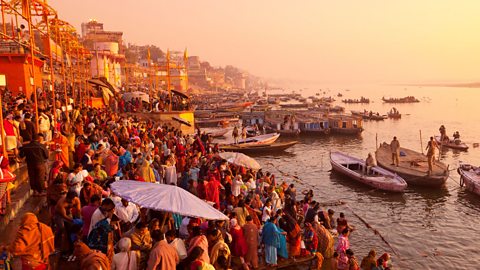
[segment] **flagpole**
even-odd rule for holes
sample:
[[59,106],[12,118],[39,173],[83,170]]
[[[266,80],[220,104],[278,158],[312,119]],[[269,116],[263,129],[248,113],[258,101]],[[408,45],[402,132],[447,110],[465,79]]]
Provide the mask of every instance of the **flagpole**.
[[35,109],[36,125],[36,131],[38,134],[39,130],[39,122],[38,107],[37,92],[35,88],[35,61],[34,50],[35,44],[32,23],[30,5],[30,0],[24,0],[24,5],[26,2],[27,6],[28,7],[24,7],[26,12],[28,22],[30,39],[30,43],[31,65],[31,77],[30,77],[32,81],[30,83],[33,90],[34,96]]
[[167,85],[169,97],[169,112],[173,111],[172,110],[172,97],[171,88],[170,83],[171,85],[170,78],[170,53],[168,49],[167,52],[166,60],[167,78]]

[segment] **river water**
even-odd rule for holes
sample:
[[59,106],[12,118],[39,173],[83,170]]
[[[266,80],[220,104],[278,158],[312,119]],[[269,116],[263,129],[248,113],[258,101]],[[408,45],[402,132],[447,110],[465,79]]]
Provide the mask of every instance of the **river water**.
[[[480,142],[480,108],[480,89],[377,85],[361,85],[359,86],[320,86],[295,90],[307,98],[318,93],[335,96],[338,104],[346,107],[346,111],[368,109],[385,115],[391,108],[392,104],[385,104],[380,100],[382,96],[401,97],[412,95],[420,99],[421,103],[393,105],[402,113],[402,119],[376,122],[364,122],[365,131],[358,137],[345,137],[336,136],[299,138],[299,143],[282,154],[255,157],[265,169],[275,174],[280,179],[293,182],[292,177],[282,175],[276,168],[288,174],[297,176],[302,182],[295,182],[299,190],[313,189],[316,201],[327,202],[345,201],[346,205],[330,207],[338,214],[343,211],[349,221],[357,230],[350,236],[351,246],[359,261],[374,247],[378,253],[388,252],[392,254],[394,269],[476,269],[480,267],[480,254],[475,247],[478,239],[480,215],[480,196],[468,192],[459,186],[459,177],[455,169],[450,172],[450,177],[443,188],[428,188],[408,187],[403,194],[396,194],[379,191],[357,183],[349,179],[330,172],[329,151],[338,150],[363,158],[370,152],[374,154],[377,134],[379,143],[385,141],[390,142],[393,136],[397,136],[402,146],[418,151],[421,151],[420,136],[421,129],[424,148],[429,137],[437,134],[439,126],[444,124],[450,137],[458,129],[462,140],[471,147],[466,153],[444,149],[441,154],[441,160],[454,169],[458,167],[459,161],[480,165],[480,148],[473,148],[472,143]],[[344,105],[338,100],[345,98],[358,98],[362,95],[371,99],[373,103],[362,105],[358,104]],[[394,251],[352,214],[352,210],[380,232],[385,239],[393,247]],[[343,94],[342,98],[336,98],[338,92]],[[275,163],[274,168],[269,162]]]

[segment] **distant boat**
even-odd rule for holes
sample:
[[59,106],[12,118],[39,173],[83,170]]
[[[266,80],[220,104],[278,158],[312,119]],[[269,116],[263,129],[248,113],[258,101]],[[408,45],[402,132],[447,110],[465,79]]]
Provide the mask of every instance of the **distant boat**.
[[401,192],[405,190],[407,186],[406,181],[399,176],[389,171],[377,166],[371,168],[371,172],[367,176],[365,161],[341,152],[330,152],[330,160],[333,170],[349,177],[357,181],[375,188],[387,191],[396,192]]
[[448,167],[443,162],[435,161],[432,174],[428,175],[428,161],[426,156],[422,154],[409,149],[403,148],[400,149],[399,166],[391,165],[392,161],[392,156],[389,144],[384,142],[377,150],[375,154],[378,165],[388,170],[399,174],[409,185],[428,186],[440,186],[445,183],[449,175]]
[[460,139],[453,140],[449,139],[447,143],[447,141],[443,141],[441,140],[441,136],[434,136],[435,140],[439,146],[444,147],[460,150],[464,151],[468,150],[469,146],[461,141]]
[[465,186],[467,190],[474,193],[478,195],[480,195],[480,168],[469,164],[461,163],[458,169],[457,170],[460,175],[460,184],[461,186]]

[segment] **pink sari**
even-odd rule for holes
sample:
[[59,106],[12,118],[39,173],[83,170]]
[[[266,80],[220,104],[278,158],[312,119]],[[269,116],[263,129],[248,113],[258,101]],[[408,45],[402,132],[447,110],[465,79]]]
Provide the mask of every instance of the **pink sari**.
[[208,242],[207,238],[203,235],[199,235],[191,239],[190,242],[188,253],[189,254],[190,254],[194,247],[198,246],[203,249],[204,252],[200,258],[200,260],[201,260],[206,263],[210,263],[210,260],[208,252],[209,252],[208,247]]

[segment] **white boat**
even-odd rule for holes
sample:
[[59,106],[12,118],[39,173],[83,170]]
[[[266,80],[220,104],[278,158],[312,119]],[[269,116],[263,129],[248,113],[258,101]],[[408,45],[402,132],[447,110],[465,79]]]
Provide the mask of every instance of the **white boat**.
[[378,189],[387,191],[398,192],[404,191],[407,186],[407,184],[405,180],[396,174],[377,166],[371,168],[368,176],[366,173],[366,165],[364,160],[354,157],[353,157],[341,152],[330,152],[330,160],[333,170],[357,181]]
[[272,144],[279,138],[280,134],[278,133],[270,133],[272,134],[258,135],[260,136],[251,137],[244,139],[240,139],[238,143],[239,144],[246,145],[244,144],[253,145],[267,145]]
[[478,195],[480,195],[480,168],[478,167],[473,166],[469,164],[461,163],[457,171],[460,175],[460,184],[461,186],[465,186],[467,190],[474,193]]

